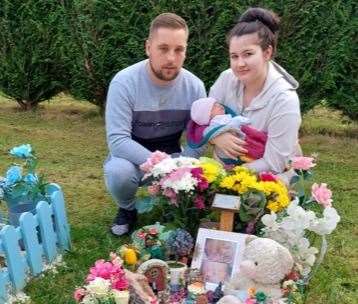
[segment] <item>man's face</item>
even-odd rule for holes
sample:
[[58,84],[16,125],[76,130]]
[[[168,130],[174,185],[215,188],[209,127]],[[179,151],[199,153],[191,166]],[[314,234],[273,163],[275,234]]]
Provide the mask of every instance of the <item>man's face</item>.
[[159,82],[168,82],[176,78],[182,67],[186,56],[187,38],[187,32],[183,29],[171,29],[162,27],[153,32],[151,37],[146,42],[146,53],[149,58],[151,73]]

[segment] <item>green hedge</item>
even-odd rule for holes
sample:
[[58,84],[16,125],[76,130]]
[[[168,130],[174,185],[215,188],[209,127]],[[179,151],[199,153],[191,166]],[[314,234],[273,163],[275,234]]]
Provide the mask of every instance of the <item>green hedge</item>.
[[[229,29],[233,27],[240,14],[250,6],[260,6],[272,9],[281,16],[282,28],[280,35],[278,53],[276,60],[286,68],[300,83],[299,94],[301,98],[302,110],[306,111],[324,99],[331,105],[342,110],[352,118],[358,118],[357,81],[353,75],[357,67],[353,57],[356,52],[356,38],[354,30],[357,26],[357,18],[354,18],[354,0],[305,1],[293,0],[280,1],[274,0],[268,1],[232,0],[208,1],[198,0],[186,1],[110,0],[73,0],[71,1],[58,1],[61,5],[57,8],[62,18],[52,29],[56,44],[49,49],[49,53],[60,54],[60,66],[66,70],[64,85],[75,97],[88,100],[103,108],[107,89],[110,80],[117,71],[145,58],[144,45],[150,22],[157,14],[167,11],[175,12],[186,19],[190,28],[190,39],[186,67],[203,79],[208,89],[222,71],[229,66],[225,36]],[[0,78],[0,90],[4,86]],[[11,96],[11,92],[6,93]]]
[[55,0],[39,0],[35,1],[17,0],[0,0],[0,91],[16,100],[23,109],[30,109],[36,106],[41,101],[47,100],[64,89],[63,80],[64,73],[64,68],[61,62],[60,51],[61,46],[57,42],[58,34],[57,30],[62,22],[61,5]]

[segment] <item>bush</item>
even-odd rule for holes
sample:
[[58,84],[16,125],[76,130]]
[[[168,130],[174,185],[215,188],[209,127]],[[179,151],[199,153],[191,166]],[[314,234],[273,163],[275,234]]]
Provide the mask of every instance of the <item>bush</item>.
[[60,22],[59,7],[58,2],[54,0],[33,1],[1,0],[0,3],[0,90],[6,95],[16,100],[23,109],[30,109],[36,107],[39,102],[49,99],[63,89],[60,79],[63,70],[57,55],[58,49],[62,46],[56,45],[56,28]]
[[[289,0],[284,2],[271,0],[263,1],[246,0],[242,1],[225,0],[207,1],[198,0],[186,1],[176,1],[160,0],[156,1],[134,0],[129,1],[117,0],[75,0],[71,1],[58,1],[59,5],[49,4],[53,6],[48,17],[43,15],[40,24],[52,25],[50,41],[43,39],[38,42],[40,46],[31,58],[48,59],[46,67],[56,64],[60,65],[59,69],[66,69],[66,80],[63,85],[76,97],[87,100],[103,108],[109,83],[116,72],[145,58],[144,45],[150,22],[158,14],[167,11],[175,12],[187,20],[190,30],[190,39],[186,67],[203,79],[208,89],[222,71],[229,66],[225,37],[227,32],[232,28],[240,15],[250,6],[262,6],[273,10],[281,16],[282,24],[276,61],[284,66],[300,83],[299,93],[303,111],[305,112],[324,99],[331,105],[342,110],[352,118],[358,118],[357,80],[352,76],[357,67],[353,59],[356,49],[354,30],[358,24],[354,14],[354,2],[350,0],[305,1]],[[11,24],[17,24],[19,33],[28,33],[28,38],[21,37],[15,40],[20,50],[2,53],[12,55],[1,61],[1,66],[6,66],[6,79],[16,78],[31,67],[22,64],[22,70],[18,68],[20,60],[28,45],[28,40],[36,41],[35,37],[40,37],[48,32],[39,32],[30,20],[17,20],[19,16],[5,16]],[[27,85],[34,91],[41,92],[37,86],[41,88],[44,78],[42,76]],[[53,54],[61,53],[61,61],[56,63],[52,62]],[[12,88],[9,84],[8,95],[15,96],[18,89]],[[49,82],[54,80],[50,66],[47,75]],[[38,13],[28,16],[29,19],[38,17]],[[34,65],[39,69],[44,69],[41,65]],[[39,19],[35,19],[34,25],[39,23]],[[60,20],[58,18],[64,13],[64,17]],[[11,4],[12,8],[20,5]],[[9,4],[10,0],[2,0]]]

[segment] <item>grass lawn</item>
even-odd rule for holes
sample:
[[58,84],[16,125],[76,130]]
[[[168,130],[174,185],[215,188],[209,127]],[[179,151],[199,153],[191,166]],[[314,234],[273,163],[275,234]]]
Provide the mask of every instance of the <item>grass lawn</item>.
[[[62,185],[65,194],[73,244],[73,250],[65,255],[66,268],[60,269],[58,274],[47,275],[31,280],[25,290],[35,304],[53,304],[73,303],[72,294],[75,287],[82,284],[89,267],[96,259],[108,257],[108,253],[114,250],[121,244],[128,241],[128,238],[117,239],[108,234],[108,228],[116,211],[115,205],[107,194],[103,182],[102,163],[107,153],[103,120],[98,114],[96,108],[87,103],[75,102],[62,95],[51,103],[43,103],[38,111],[29,113],[19,112],[14,103],[0,98],[0,174],[4,173],[10,162],[7,152],[9,148],[24,143],[31,143],[36,150],[40,161],[39,170],[47,175],[48,180]],[[315,171],[315,180],[327,183],[334,193],[334,203],[342,219],[337,229],[329,238],[329,249],[326,257],[317,274],[312,281],[308,293],[307,303],[343,304],[354,303],[358,297],[358,230],[357,226],[358,210],[357,204],[358,194],[358,130],[357,123],[352,123],[322,108],[305,116],[301,141],[305,154],[318,153],[318,165]]]

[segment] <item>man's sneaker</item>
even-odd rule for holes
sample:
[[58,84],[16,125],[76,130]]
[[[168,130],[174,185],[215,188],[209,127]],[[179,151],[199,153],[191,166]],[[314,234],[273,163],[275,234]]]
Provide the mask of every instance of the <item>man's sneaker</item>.
[[118,208],[117,214],[110,229],[112,234],[116,235],[117,236],[121,236],[130,232],[134,227],[137,220],[137,211],[136,209],[132,210],[127,210],[122,208]]

